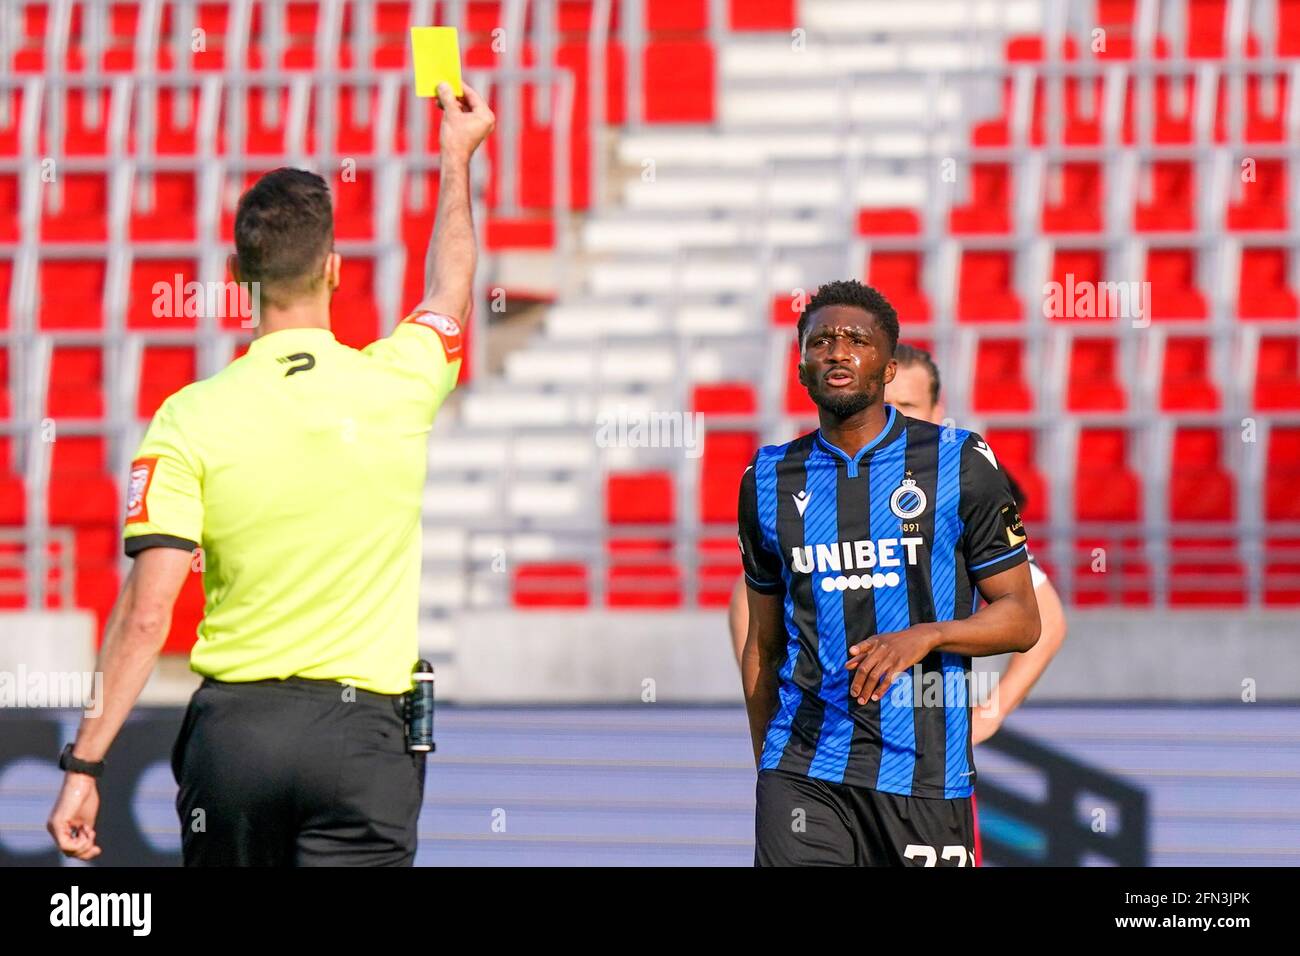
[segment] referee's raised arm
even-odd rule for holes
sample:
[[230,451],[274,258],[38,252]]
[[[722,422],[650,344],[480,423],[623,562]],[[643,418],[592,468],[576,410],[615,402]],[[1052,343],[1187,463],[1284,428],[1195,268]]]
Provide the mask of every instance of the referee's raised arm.
[[344,266],[334,243],[332,200],[325,180],[308,170],[278,169],[263,176],[242,196],[235,216],[232,275],[254,291],[259,326],[247,353],[216,374],[173,393],[158,409],[132,463],[122,543],[135,562],[108,621],[97,669],[103,674],[103,699],[59,759],[67,777],[46,826],[63,853],[86,861],[97,856],[98,779],[115,738],[157,661],[185,575],[202,571],[206,605],[189,666],[204,678],[187,711],[172,754],[185,865],[410,865],[414,859],[426,751],[408,733],[405,717],[417,662],[422,508],[429,428],[461,368],[462,324],[469,316],[476,256],[469,192],[469,159],[494,126],[493,113],[468,86],[463,101],[439,89],[441,184],[424,297],[391,335],[359,351],[336,341],[331,328],[331,300]]
[[452,316],[463,323],[469,317],[477,249],[471,217],[469,159],[473,152],[494,127],[495,117],[481,96],[468,85],[464,86],[464,103],[457,99],[447,84],[441,84],[436,92],[443,112],[440,130],[440,185],[435,227],[428,249],[425,272],[425,297],[416,310]]

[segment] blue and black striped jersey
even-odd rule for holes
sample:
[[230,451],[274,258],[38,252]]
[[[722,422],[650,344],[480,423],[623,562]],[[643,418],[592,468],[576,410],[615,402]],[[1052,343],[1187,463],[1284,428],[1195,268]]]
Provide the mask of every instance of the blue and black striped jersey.
[[974,612],[977,581],[1027,561],[1025,532],[1009,487],[992,451],[978,434],[907,418],[888,405],[886,425],[880,435],[853,457],[830,444],[818,431],[782,445],[761,447],[741,481],[738,532],[747,582],[756,591],[782,594],[787,647],[779,675],[779,701],[766,733],[760,766],[902,795],[958,799],[973,793],[974,769],[970,740],[969,657],[935,651],[897,680],[880,701],[860,705],[850,695],[851,671],[845,670],[849,647],[874,634],[901,631],[916,623],[961,619]]

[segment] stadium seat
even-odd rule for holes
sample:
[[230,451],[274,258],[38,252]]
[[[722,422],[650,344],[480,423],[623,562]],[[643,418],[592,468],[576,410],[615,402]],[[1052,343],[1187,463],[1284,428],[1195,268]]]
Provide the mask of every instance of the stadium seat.
[[1261,411],[1300,410],[1300,339],[1295,336],[1271,337],[1261,338],[1255,372],[1253,402],[1255,408]]
[[1288,284],[1289,251],[1281,248],[1256,248],[1248,247],[1242,250],[1238,304],[1238,317],[1244,319],[1295,319],[1300,312],[1296,294]]
[[1205,298],[1197,286],[1196,275],[1196,253],[1193,249],[1163,248],[1151,248],[1147,253],[1146,279],[1150,284],[1151,319],[1193,320],[1205,319],[1208,313]]
[[1172,456],[1169,465],[1169,516],[1172,521],[1200,524],[1227,523],[1236,519],[1236,490],[1233,478],[1223,466],[1222,451],[1222,434],[1218,429],[1202,427],[1182,427],[1174,432]]
[[1232,198],[1226,216],[1226,225],[1233,230],[1283,230],[1287,228],[1288,182],[1285,162],[1280,159],[1250,160],[1254,164],[1253,179],[1244,181],[1245,170],[1232,179]]
[[512,583],[512,605],[521,608],[582,608],[589,606],[590,598],[587,567],[577,562],[562,562],[546,563],[530,562],[515,565]]
[[884,295],[895,308],[901,323],[930,323],[932,316],[931,304],[924,291],[922,280],[922,252],[878,250],[870,255],[865,272],[865,280]]
[[643,472],[637,473],[609,475],[606,480],[606,520],[610,525],[645,524],[671,524],[674,520],[674,496],[672,476],[667,472]]
[[1134,228],[1140,232],[1177,231],[1192,231],[1195,227],[1194,204],[1195,184],[1192,163],[1183,161],[1165,161],[1157,160],[1144,169],[1140,181],[1140,197],[1134,213]]
[[1019,321],[1023,315],[1023,307],[1014,287],[1014,253],[1005,251],[967,250],[962,253],[958,288],[957,317],[960,321],[976,322],[985,321]]
[[1164,411],[1217,411],[1221,406],[1221,394],[1212,377],[1210,365],[1211,339],[1197,336],[1172,336],[1165,340],[1160,392],[1160,408]]
[[1074,496],[1075,517],[1082,522],[1104,522],[1113,523],[1136,522],[1142,513],[1143,503],[1142,486],[1129,466],[1128,437],[1124,429],[1099,427],[1081,429],[1077,451]]
[[1271,430],[1266,454],[1264,514],[1267,521],[1300,521],[1300,496],[1295,492],[1300,486],[1300,427],[1290,426],[1276,426]]
[[38,266],[40,302],[38,322],[41,329],[94,329],[103,327],[103,297],[108,263],[103,259],[64,259],[44,258]]
[[1066,406],[1069,411],[1122,411],[1127,403],[1125,391],[1120,382],[1121,376],[1118,364],[1118,342],[1111,338],[1080,337],[1074,339],[1070,349]]
[[975,359],[971,406],[976,412],[1028,412],[1034,408],[1035,400],[1032,392],[1026,383],[1025,356],[1024,342],[1017,339],[982,338],[979,342]]
[[1041,227],[1045,233],[1099,232],[1103,227],[1103,177],[1101,164],[1082,162],[1065,162],[1050,167],[1047,180],[1047,198],[1043,208]]
[[969,202],[951,209],[949,216],[949,231],[954,234],[1007,233],[1011,228],[1011,196],[1013,189],[1010,169],[1003,163],[973,163],[970,169],[970,195]]

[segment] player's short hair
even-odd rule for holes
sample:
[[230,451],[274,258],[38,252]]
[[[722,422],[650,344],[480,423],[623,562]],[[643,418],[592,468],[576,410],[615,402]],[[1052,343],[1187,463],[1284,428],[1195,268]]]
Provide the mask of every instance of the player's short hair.
[[925,350],[907,343],[899,343],[894,350],[894,356],[899,366],[904,367],[920,366],[927,372],[930,382],[930,396],[932,405],[937,405],[940,399],[941,391],[940,373],[930,353]]
[[853,279],[833,281],[820,286],[808,302],[798,321],[797,330],[798,341],[801,348],[809,325],[809,317],[816,311],[824,306],[841,305],[857,307],[871,314],[889,339],[891,354],[897,345],[899,334],[899,323],[896,311],[880,291]]
[[264,175],[242,195],[236,211],[234,237],[241,281],[259,282],[262,301],[280,307],[315,291],[322,280],[320,269],[323,259],[333,250],[334,232],[332,205],[328,185],[322,177],[309,171],[290,168],[279,168]]

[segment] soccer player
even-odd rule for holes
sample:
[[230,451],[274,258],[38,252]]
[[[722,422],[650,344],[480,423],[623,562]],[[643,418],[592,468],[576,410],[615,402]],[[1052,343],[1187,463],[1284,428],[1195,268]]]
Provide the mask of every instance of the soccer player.
[[[1041,637],[1031,650],[1012,657],[998,685],[997,696],[975,707],[972,714],[972,744],[978,744],[988,739],[999,729],[1006,717],[1022,703],[1061,647],[1068,630],[1063,605],[1049,578],[1030,553],[1028,559],[1041,621]],[[941,425],[945,415],[939,372],[929,352],[902,342],[895,349],[896,375],[884,390],[887,403],[906,416]],[[728,623],[738,668],[741,661],[748,628],[748,608],[744,574],[739,577],[728,610]],[[1026,496],[1014,476],[1003,468],[1018,510],[1025,508]]]
[[[897,315],[882,294],[853,280],[826,284],[812,297],[798,325],[799,377],[819,409],[820,429],[784,445],[762,447],[741,480],[738,527],[750,609],[742,675],[758,777],[756,792],[756,865],[967,865],[973,854],[971,795],[974,783],[968,696],[970,657],[1029,650],[1039,637],[1039,618],[1028,567],[1022,523],[993,452],[978,435],[905,417],[884,402],[884,389],[896,374]],[[975,613],[976,590],[988,603]]]
[[207,605],[190,666],[205,678],[192,698],[172,754],[185,865],[411,865],[424,783],[424,753],[407,751],[402,712],[416,663],[421,519],[429,432],[436,412],[458,380],[476,256],[469,192],[469,159],[494,126],[493,112],[468,86],[463,104],[441,85],[439,209],[428,255],[426,296],[389,336],[358,352],[337,342],[330,329],[330,300],[341,275],[328,185],[312,172],[282,168],[264,176],[241,197],[235,220],[234,277],[260,284],[260,325],[247,353],[221,371],[170,396],[155,415],[132,467],[123,538],[134,563],[108,621],[99,663],[105,694],[101,716],[85,719],[59,761],[67,776],[46,826],[65,855],[88,861],[100,855],[94,829],[104,757],[148,678],[169,630],[174,601],[187,575],[202,567]]

